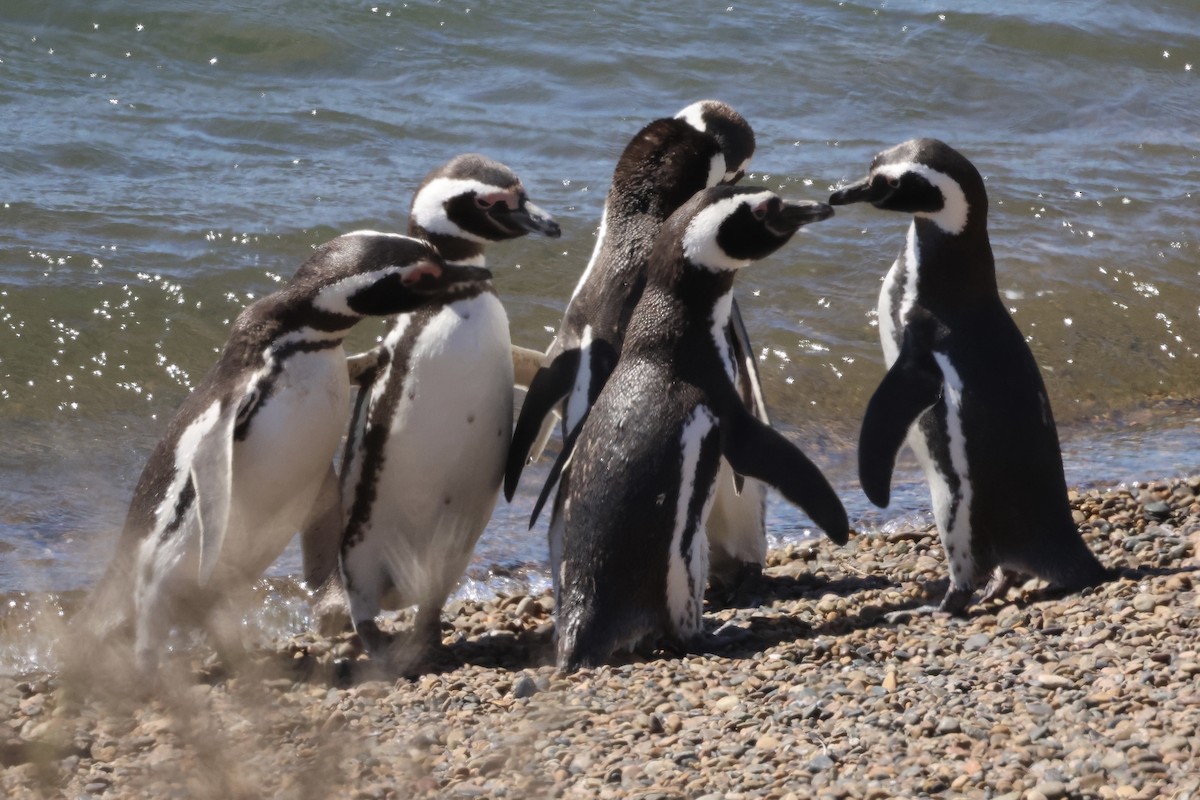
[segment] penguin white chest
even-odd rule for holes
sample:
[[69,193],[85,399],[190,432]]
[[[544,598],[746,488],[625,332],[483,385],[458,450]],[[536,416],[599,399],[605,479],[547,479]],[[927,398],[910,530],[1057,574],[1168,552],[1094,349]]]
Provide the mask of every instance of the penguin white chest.
[[230,558],[272,561],[284,547],[310,509],[333,458],[347,422],[350,390],[345,367],[345,355],[341,346],[314,351],[294,353],[285,360],[265,399],[248,423],[243,440],[235,441],[233,456],[231,531],[235,535],[227,539]]
[[405,371],[402,393],[392,420],[383,470],[387,489],[379,493],[375,508],[377,518],[382,510],[388,518],[416,519],[471,517],[468,527],[476,527],[474,517],[490,515],[500,484],[512,430],[513,372],[508,319],[496,295],[486,293],[450,304],[433,317],[415,337],[409,350],[397,349],[391,369]]

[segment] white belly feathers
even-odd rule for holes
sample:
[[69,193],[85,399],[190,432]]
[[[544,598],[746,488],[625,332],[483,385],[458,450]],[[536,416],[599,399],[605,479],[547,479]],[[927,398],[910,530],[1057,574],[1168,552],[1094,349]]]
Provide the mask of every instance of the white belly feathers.
[[[498,495],[511,434],[513,398],[513,373],[507,316],[495,294],[485,293],[448,305],[427,323],[408,352],[396,352],[392,369],[406,369],[401,397],[392,417],[374,502],[363,528],[364,537],[386,561],[397,584],[406,602],[418,602],[453,587],[469,559],[475,541],[489,518]],[[424,568],[413,571],[413,559]],[[385,381],[374,384],[382,393]]]
[[348,420],[350,391],[346,377],[345,352],[340,346],[313,352],[298,352],[287,358],[270,397],[256,414],[245,440],[235,441],[233,455],[233,479],[235,488],[231,510],[230,529],[255,533],[226,538],[220,561],[221,570],[235,568],[260,574],[278,555],[304,521],[336,450]]

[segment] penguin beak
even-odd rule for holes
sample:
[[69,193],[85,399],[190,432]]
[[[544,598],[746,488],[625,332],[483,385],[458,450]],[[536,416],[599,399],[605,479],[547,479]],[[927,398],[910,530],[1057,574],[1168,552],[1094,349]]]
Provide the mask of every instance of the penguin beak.
[[461,285],[484,282],[493,279],[492,271],[483,267],[446,265],[442,277],[442,286],[448,286]]
[[828,201],[831,205],[844,205],[861,202],[877,203],[886,197],[888,187],[886,182],[881,181],[874,185],[870,176],[859,181],[845,186],[831,194]]
[[515,210],[510,210],[505,206],[499,204],[494,208],[493,217],[502,225],[512,230],[518,230],[528,233],[540,233],[551,238],[558,238],[561,234],[561,228],[550,215],[531,202],[527,201]]
[[827,204],[813,201],[791,201],[783,203],[775,212],[769,212],[764,221],[765,227],[777,236],[789,236],[802,226],[829,218],[834,214],[834,209]]

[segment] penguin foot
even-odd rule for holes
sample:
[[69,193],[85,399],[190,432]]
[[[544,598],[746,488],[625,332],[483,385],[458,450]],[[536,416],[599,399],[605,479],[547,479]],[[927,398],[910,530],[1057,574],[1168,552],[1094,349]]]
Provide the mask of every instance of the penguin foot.
[[966,617],[966,609],[969,604],[973,594],[973,589],[952,586],[938,605],[928,604],[911,608],[901,609],[882,615],[882,619],[889,624],[897,624],[906,622],[918,616],[935,615],[942,615],[962,617]]
[[392,676],[376,660],[357,660],[353,658],[342,657],[334,660],[332,664],[331,679],[332,685],[343,688],[362,682],[387,679]]
[[348,658],[338,658],[333,661],[332,668],[332,681],[335,686],[342,687],[351,685],[353,681],[353,661]]
[[313,613],[316,629],[320,635],[331,638],[354,628],[346,595],[340,585],[328,582],[317,590],[314,596]]
[[748,607],[761,604],[760,591],[760,579],[762,575],[762,565],[756,562],[737,562],[734,567],[711,572],[706,599],[714,608],[733,608]]
[[938,607],[939,610],[954,616],[964,616],[973,594],[973,589],[969,587],[959,587],[952,584]]
[[1020,575],[1015,571],[997,567],[983,592],[980,602],[985,603],[997,600],[1001,600],[1005,597],[1009,590],[1019,579]]
[[364,651],[370,656],[375,656],[384,653],[391,641],[391,637],[382,632],[375,621],[371,619],[358,622],[354,626]]
[[882,619],[889,624],[901,624],[907,622],[916,617],[935,614],[942,611],[939,605],[928,604],[911,608],[901,609],[882,615]]

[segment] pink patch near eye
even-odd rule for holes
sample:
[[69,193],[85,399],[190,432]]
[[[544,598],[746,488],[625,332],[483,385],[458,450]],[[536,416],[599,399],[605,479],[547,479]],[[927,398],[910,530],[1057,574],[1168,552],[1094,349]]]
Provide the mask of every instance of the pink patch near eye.
[[769,201],[764,201],[754,208],[752,212],[755,218],[760,220],[766,217],[768,209]]
[[483,195],[476,196],[476,204],[485,209],[495,205],[499,205],[510,210],[515,209],[518,205],[516,198],[512,192],[495,192]]
[[506,197],[505,193],[495,192],[484,195],[478,195],[475,202],[482,208],[487,209],[496,204],[505,205]]
[[420,263],[404,269],[402,273],[402,285],[409,286],[418,282],[426,275],[430,275],[435,278],[440,277],[442,273],[441,267],[433,262],[420,262]]

